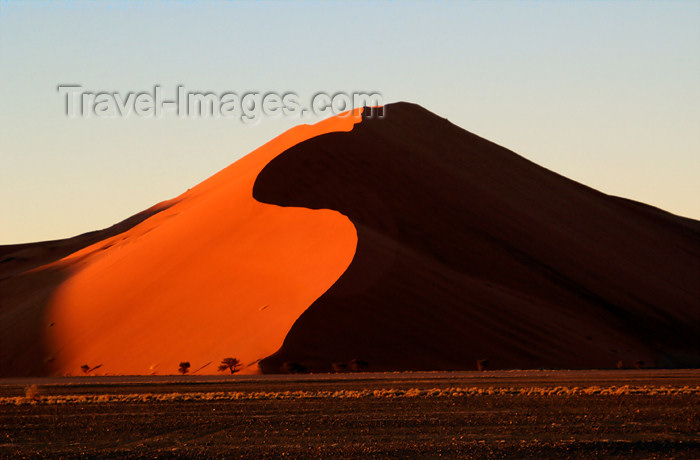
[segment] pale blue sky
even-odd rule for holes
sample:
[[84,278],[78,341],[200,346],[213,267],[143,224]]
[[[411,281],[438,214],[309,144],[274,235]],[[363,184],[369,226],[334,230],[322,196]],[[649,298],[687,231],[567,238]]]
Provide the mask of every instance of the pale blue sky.
[[602,191],[642,201],[685,216],[700,217],[700,2],[440,3],[173,3],[0,3],[0,244],[66,237],[107,226],[188,189],[301,120],[282,118],[248,126],[229,119],[137,119],[66,119],[57,85],[77,82],[92,91],[144,91],[159,83],[168,94],[180,83],[191,90],[296,92],[304,98],[318,91],[379,91],[387,103],[402,100],[418,103],[466,129],[505,146],[535,162]]

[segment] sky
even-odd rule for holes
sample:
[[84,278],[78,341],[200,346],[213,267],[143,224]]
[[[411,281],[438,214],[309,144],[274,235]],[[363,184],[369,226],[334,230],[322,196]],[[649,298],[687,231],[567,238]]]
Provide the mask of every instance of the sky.
[[58,85],[79,85],[87,92],[129,93],[151,91],[157,84],[168,98],[181,86],[189,91],[282,93],[295,92],[303,103],[317,92],[377,92],[385,102],[410,101],[421,105],[465,129],[504,146],[549,169],[604,192],[648,203],[682,216],[700,219],[700,2],[372,2],[325,3],[239,2],[112,2],[0,2],[0,245],[61,238],[107,227],[158,202],[175,197],[291,127],[320,120],[323,116],[265,118],[249,124],[234,118],[179,117],[172,111],[160,117],[68,117]]

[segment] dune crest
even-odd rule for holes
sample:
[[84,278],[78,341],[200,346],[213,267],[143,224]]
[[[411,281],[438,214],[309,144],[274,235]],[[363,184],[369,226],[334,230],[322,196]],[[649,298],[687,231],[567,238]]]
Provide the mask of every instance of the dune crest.
[[361,119],[356,115],[335,117],[313,125],[301,125],[286,132],[180,196],[165,209],[126,231],[82,249],[52,264],[72,272],[53,294],[46,317],[52,374],[79,374],[81,365],[101,366],[93,372],[100,374],[176,374],[179,361],[190,361],[192,370],[202,374],[214,374],[221,358],[233,356],[242,361],[245,373],[257,372],[256,362],[276,351],[298,316],[332,285],[348,266],[354,254],[357,239],[354,227],[347,218],[335,211],[277,207],[253,200],[252,188],[259,171],[278,154],[307,139],[324,133],[349,130]]

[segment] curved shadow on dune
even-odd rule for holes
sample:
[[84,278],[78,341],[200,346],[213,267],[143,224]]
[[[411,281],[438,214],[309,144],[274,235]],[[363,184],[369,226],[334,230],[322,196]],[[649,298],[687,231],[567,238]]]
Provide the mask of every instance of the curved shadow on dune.
[[416,369],[471,369],[478,358],[487,358],[498,368],[558,367],[563,368],[614,367],[620,359],[628,365],[638,358],[660,365],[682,365],[699,360],[693,339],[700,331],[698,325],[688,325],[699,293],[687,264],[697,264],[697,235],[686,222],[667,213],[650,215],[538,166],[501,147],[469,133],[418,106],[403,103],[387,106],[387,117],[364,120],[350,132],[326,134],[298,144],[272,160],[257,177],[253,195],[259,201],[278,205],[336,210],[349,217],[357,229],[358,244],[354,260],[339,280],[298,318],[279,351],[261,362],[263,372],[277,372],[285,361],[300,362],[313,371],[329,371],[331,362],[362,358],[375,370]]
[[[313,136],[333,131],[350,130],[360,117],[355,113],[292,128],[181,195],[167,213],[162,213],[123,233],[67,255],[51,266],[62,274],[55,283],[44,280],[39,284],[46,297],[15,309],[18,313],[42,309],[43,335],[47,344],[43,353],[53,356],[52,366],[41,373],[79,374],[83,365],[101,363],[100,374],[169,374],[177,371],[179,363],[187,360],[194,368],[233,355],[243,363],[242,372],[257,372],[257,361],[278,349],[295,320],[313,301],[330,287],[349,265],[356,246],[356,230],[347,218],[334,211],[285,208],[257,202],[252,195],[253,184],[262,167],[288,148]],[[217,373],[215,365],[200,372]]]

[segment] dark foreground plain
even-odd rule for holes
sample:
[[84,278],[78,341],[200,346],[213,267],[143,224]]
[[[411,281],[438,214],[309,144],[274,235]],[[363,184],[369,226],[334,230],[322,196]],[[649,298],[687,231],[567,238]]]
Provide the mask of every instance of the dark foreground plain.
[[[214,457],[277,458],[281,457],[366,458],[444,457],[481,458],[700,458],[700,371],[635,370],[631,371],[531,371],[468,373],[399,373],[281,376],[183,377],[100,377],[0,380],[0,457]],[[37,384],[38,395],[26,389]]]

